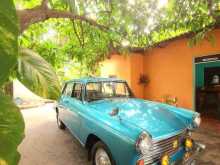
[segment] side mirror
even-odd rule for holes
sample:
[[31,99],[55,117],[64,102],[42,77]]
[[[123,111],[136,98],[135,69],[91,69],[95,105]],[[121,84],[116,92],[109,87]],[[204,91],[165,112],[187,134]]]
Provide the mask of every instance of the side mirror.
[[111,116],[115,116],[119,114],[119,108],[116,108],[112,110],[109,114]]

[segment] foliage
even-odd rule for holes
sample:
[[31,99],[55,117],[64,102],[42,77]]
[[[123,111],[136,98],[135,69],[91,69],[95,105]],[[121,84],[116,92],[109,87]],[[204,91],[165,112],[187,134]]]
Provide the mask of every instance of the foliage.
[[170,95],[164,95],[162,98],[162,102],[170,105],[177,106],[178,106],[178,98],[176,97],[174,97]]
[[24,133],[24,122],[21,114],[20,111],[14,104],[9,97],[4,96],[1,92],[0,94],[0,103],[1,107],[0,112],[0,158],[0,164],[6,165],[14,165],[18,163],[19,159],[19,153],[16,151],[17,147],[20,143],[24,136],[23,131]]
[[[41,23],[32,25],[20,38],[19,42],[21,46],[31,49],[38,53],[54,67],[58,75],[63,75],[64,69],[73,67],[82,66],[72,70],[79,69],[79,75],[83,76],[88,75],[92,72],[93,73],[97,72],[97,69],[95,67],[97,61],[101,61],[108,53],[108,48],[105,46],[109,44],[108,43],[107,34],[94,28],[93,29],[88,25],[83,27],[89,32],[84,31],[85,37],[83,43],[80,43],[75,35],[72,22],[69,20],[64,21],[62,20],[53,20],[55,19]],[[65,79],[65,76],[60,76]],[[104,43],[104,37],[106,38]],[[66,77],[69,78],[74,78],[72,77]]]
[[39,55],[31,50],[27,49],[21,48],[19,52],[18,60],[17,73],[17,78],[27,87],[35,93],[46,98],[57,99],[60,93],[60,86],[59,81],[55,73],[50,65]]
[[139,84],[146,85],[150,82],[149,77],[147,75],[143,74],[141,74],[139,80]]
[[0,72],[1,70],[0,79],[0,86],[3,85],[4,82],[8,77],[10,73],[11,68],[15,65],[16,61],[17,49],[17,38],[18,34],[17,19],[15,11],[13,4],[13,2],[9,0],[10,1],[2,1],[0,7],[0,34],[1,32],[0,39]]
[[[11,100],[11,99],[7,97],[0,91],[0,164],[9,165],[13,165],[17,164],[19,159],[19,155],[17,151],[17,147],[23,138],[24,134],[24,122],[19,110],[18,109]],[[9,79],[9,75],[11,71],[14,67],[16,63],[17,55],[17,42],[18,32],[17,19],[15,9],[12,0],[8,0],[6,1],[1,1],[0,10],[0,33],[1,31],[0,40],[0,68],[1,72],[0,77],[0,88],[2,88],[2,85]]]
[[[204,38],[212,42],[214,41],[213,36],[207,36],[206,32],[213,28],[215,25],[219,24],[219,0],[212,0],[208,1],[200,0],[139,0],[123,0],[119,1],[113,0],[106,1],[84,0],[49,0],[49,8],[56,9],[63,11],[69,11],[77,15],[82,15],[93,20],[102,25],[109,27],[109,30],[105,30],[92,26],[81,20],[59,19],[51,19],[47,21],[32,25],[20,38],[20,46],[32,49],[40,54],[55,67],[56,71],[64,71],[66,65],[70,66],[73,64],[82,66],[82,73],[89,74],[97,74],[98,63],[104,59],[109,54],[116,52],[126,52],[134,50],[142,50],[162,41],[179,35],[188,32],[194,32],[198,35],[191,41],[190,45],[194,45],[200,40]],[[40,4],[40,0],[15,0],[16,4],[21,8],[32,8]]]

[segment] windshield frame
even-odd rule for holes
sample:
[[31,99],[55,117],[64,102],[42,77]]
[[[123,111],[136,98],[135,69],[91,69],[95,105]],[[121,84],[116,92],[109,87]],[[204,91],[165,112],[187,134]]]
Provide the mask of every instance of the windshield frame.
[[[134,98],[134,95],[127,82],[122,80],[112,80],[114,81],[110,80],[112,81],[90,81],[86,83],[85,84],[84,100],[87,102],[91,102],[105,99],[120,98]],[[118,83],[123,83],[127,89],[129,94],[129,96],[119,97],[120,96],[116,97],[118,96],[106,97],[101,97],[100,99],[88,100],[87,95],[87,85],[91,83],[102,83],[100,84],[107,83],[111,83],[109,82]],[[114,88],[113,90],[115,91],[115,86],[112,88]]]

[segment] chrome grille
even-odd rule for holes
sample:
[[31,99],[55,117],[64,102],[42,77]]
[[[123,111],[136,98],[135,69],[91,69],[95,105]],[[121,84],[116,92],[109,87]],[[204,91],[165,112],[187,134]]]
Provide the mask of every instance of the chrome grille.
[[[153,144],[150,150],[145,154],[141,156],[141,159],[144,159],[144,164],[147,165],[155,163],[159,161],[164,154],[172,155],[173,154],[179,149],[182,144],[184,139],[186,135],[186,133],[184,130],[183,132],[174,136],[161,140],[153,140]],[[178,140],[178,147],[176,148],[173,147],[173,142],[176,140]]]

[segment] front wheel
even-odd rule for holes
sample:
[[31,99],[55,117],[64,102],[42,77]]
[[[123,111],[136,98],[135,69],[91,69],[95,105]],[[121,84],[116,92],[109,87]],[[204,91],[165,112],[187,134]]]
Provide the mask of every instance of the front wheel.
[[116,165],[115,161],[114,161],[110,152],[108,148],[105,144],[100,141],[98,142],[93,146],[92,151],[92,164],[95,165]]
[[64,130],[66,127],[62,121],[60,120],[59,116],[59,112],[56,113],[57,124],[58,128]]

